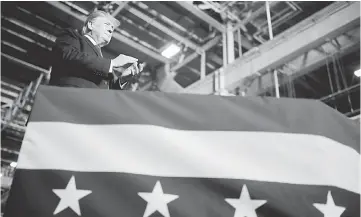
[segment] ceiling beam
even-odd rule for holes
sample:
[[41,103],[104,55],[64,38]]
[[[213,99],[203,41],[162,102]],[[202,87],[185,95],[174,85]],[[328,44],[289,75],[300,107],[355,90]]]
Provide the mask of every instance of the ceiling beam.
[[[296,58],[304,53],[325,43],[326,39],[339,36],[359,26],[360,12],[360,2],[336,2],[309,17],[276,37],[272,40],[260,46],[257,52],[248,52],[240,58],[236,60],[225,69],[225,85],[226,89],[231,90],[237,87],[246,78],[260,72],[262,73],[270,69],[273,69]],[[212,73],[203,80],[194,83],[185,89],[186,92],[200,93],[213,93]]]
[[[194,52],[183,60],[183,62],[179,63],[173,67],[172,66],[171,71],[175,71],[187,64],[193,60],[198,56],[200,55],[200,52]],[[203,51],[206,51],[214,46],[220,41],[221,37],[222,36],[217,36],[211,40],[201,47],[202,52]]]
[[207,54],[207,58],[208,58],[216,63],[217,63],[217,64],[222,66],[223,64],[223,62],[222,58],[219,57],[219,56],[214,53],[209,53],[211,54]]
[[[167,63],[170,61],[169,60],[158,53],[153,51],[150,49],[136,42],[121,34],[117,32],[113,32],[113,37],[114,39],[124,43],[153,58],[156,59],[161,62]],[[86,19],[86,16],[77,14],[72,11],[70,7],[68,7],[60,2],[52,1],[47,1],[46,3],[51,5],[56,8],[65,13],[72,18],[77,20],[83,23]],[[78,28],[81,26],[72,26]]]
[[175,39],[186,45],[194,50],[199,50],[200,48],[198,45],[187,39],[183,37],[177,33],[158,22],[153,18],[146,15],[140,11],[134,8],[128,8],[128,11],[134,15],[138,17],[151,25],[162,31]]
[[[240,28],[245,31],[247,30],[245,26],[248,23],[260,15],[264,13],[266,13],[266,8],[264,5],[257,10],[251,13],[251,15],[240,22],[234,25],[233,30],[234,31],[238,30]],[[254,47],[250,40],[249,40],[245,37],[242,34],[241,37],[241,42],[242,46],[246,48],[248,50],[252,49]],[[270,8],[277,5],[277,4],[281,2],[277,1],[270,1]],[[238,44],[238,37],[234,37],[235,40]]]
[[118,2],[119,1],[113,3],[119,4],[118,5],[118,6],[113,12],[111,15],[114,17],[115,17],[119,14],[121,10],[127,6],[129,2],[127,1],[122,1]]
[[[304,62],[300,60],[303,57],[297,58],[290,63],[297,68],[289,71],[292,71],[286,76],[289,76],[291,81],[296,79],[304,75],[317,69],[326,64],[326,59],[330,56],[322,54],[318,52],[314,51],[315,52],[309,52],[308,59]],[[274,88],[273,75],[266,75],[262,76],[262,81],[263,87],[260,89],[257,85],[253,84],[249,87],[247,91],[247,95],[259,95],[270,90],[270,89]],[[340,49],[334,48],[334,51],[330,54],[337,53],[339,58],[340,57],[347,55],[360,49],[360,41],[357,42],[347,41],[340,35],[340,42],[342,43]],[[360,28],[356,28],[356,32],[360,33]],[[282,81],[278,83],[280,86],[284,84]]]
[[[245,25],[260,15],[264,13],[266,13],[266,8],[265,6],[261,6],[259,9],[251,13],[251,15],[235,25],[233,28],[233,31],[235,31],[242,27],[242,29],[245,29]],[[274,6],[281,2],[279,1],[270,1],[270,9]]]
[[24,61],[15,57],[9,55],[4,53],[1,53],[1,56],[7,59],[28,69],[32,71],[37,72],[40,74],[42,73],[44,74],[48,74],[50,73],[50,69],[48,70],[45,69],[40,67]]
[[[248,50],[252,49],[254,46],[249,39],[248,39],[241,34],[241,46],[247,49]],[[238,43],[239,43],[238,41],[238,37],[234,37],[234,41]]]
[[[166,67],[162,67],[160,71],[158,71],[157,83],[160,90],[168,92],[179,92],[183,90],[183,89],[174,79],[175,74],[176,76],[176,70],[184,66],[196,58],[202,53],[194,52],[188,56],[180,63],[179,63],[170,69],[166,69]],[[222,36],[216,36],[216,37],[209,41],[204,45],[200,49],[205,52],[214,46],[220,41],[221,37]]]
[[176,3],[196,16],[207,23],[212,26],[218,30],[223,33],[225,31],[225,27],[220,23],[216,20],[201,10],[195,7],[192,3],[193,2],[181,1],[176,1]]
[[[178,4],[195,15],[196,16],[210,25],[214,27],[218,30],[223,33],[226,30],[224,25],[213,18],[207,14],[190,3],[186,1],[177,1],[176,3]],[[242,46],[249,50],[250,49],[253,47],[252,43],[246,38],[243,36],[241,36],[242,44]],[[249,22],[248,19],[247,22]]]

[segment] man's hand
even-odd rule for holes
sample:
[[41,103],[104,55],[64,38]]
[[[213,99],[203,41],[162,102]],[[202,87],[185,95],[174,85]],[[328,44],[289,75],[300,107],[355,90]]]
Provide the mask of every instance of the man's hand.
[[138,61],[138,59],[128,56],[121,54],[120,55],[113,59],[112,62],[112,66],[116,68],[119,67],[120,67],[126,64],[130,63],[134,63]]
[[127,75],[131,75],[133,76],[138,74],[142,71],[144,67],[144,63],[139,64],[139,67],[137,63],[134,63],[131,67],[127,68],[122,74],[122,77],[129,76]]

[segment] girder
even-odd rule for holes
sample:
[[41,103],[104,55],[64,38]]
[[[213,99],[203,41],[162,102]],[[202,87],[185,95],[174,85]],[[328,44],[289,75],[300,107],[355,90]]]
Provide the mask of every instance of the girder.
[[[287,63],[286,68],[284,76],[288,76],[290,81],[291,81],[316,69],[320,67],[326,63],[326,59],[331,55],[337,53],[339,54],[339,57],[346,55],[359,49],[360,45],[360,27],[358,27],[346,33],[354,38],[358,38],[358,41],[353,40],[349,40],[348,37],[343,34],[335,38],[338,42],[338,46],[334,46],[333,41],[335,40],[331,40],[322,45],[319,49],[315,50],[311,50],[304,54]],[[243,85],[239,85],[241,90],[247,88],[247,95],[258,95],[263,93],[271,88],[275,87],[274,86],[273,78],[271,74],[266,74],[258,78],[262,80],[262,86],[259,86],[257,82],[253,82],[249,87],[244,87]],[[280,86],[284,83],[280,82]],[[322,49],[322,52],[318,51]]]
[[[336,2],[309,17],[303,21],[259,47],[247,52],[242,57],[237,59],[233,64],[228,65],[225,71],[225,86],[227,90],[232,90],[241,84],[244,79],[257,73],[265,73],[271,69],[275,69],[280,66],[295,59],[306,52],[322,45],[328,39],[334,38],[360,26],[360,2]],[[184,89],[184,92],[207,94],[213,93],[213,79],[212,75],[208,75],[205,79],[196,82]]]

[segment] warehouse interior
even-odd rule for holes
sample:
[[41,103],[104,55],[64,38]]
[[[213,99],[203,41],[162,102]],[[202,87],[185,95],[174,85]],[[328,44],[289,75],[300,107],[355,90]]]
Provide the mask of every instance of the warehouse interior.
[[247,97],[252,96],[302,98],[319,100],[353,120],[359,125],[360,103],[360,2],[296,1],[186,1],[177,2],[105,1],[71,1],[23,2],[1,2],[1,111],[2,115],[1,148],[2,204],[6,201],[19,152],[36,91],[40,84],[47,84],[51,75],[51,65],[48,57],[57,35],[64,28],[80,28],[89,14],[95,10],[105,10],[121,22],[121,26],[115,30],[111,43],[103,49],[103,56],[113,58],[121,53],[135,57],[146,64],[137,82],[136,91],[154,91],[191,94],[220,95],[226,97]]

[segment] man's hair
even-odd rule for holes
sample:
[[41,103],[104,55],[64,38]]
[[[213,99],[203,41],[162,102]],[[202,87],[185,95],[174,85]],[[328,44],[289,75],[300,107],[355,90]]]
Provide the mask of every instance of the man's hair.
[[121,25],[120,21],[116,19],[108,13],[105,12],[100,10],[99,10],[92,12],[87,18],[84,24],[82,29],[82,33],[83,35],[87,34],[90,30],[88,27],[88,23],[93,21],[97,18],[100,17],[104,17],[108,18],[113,25],[115,29]]

